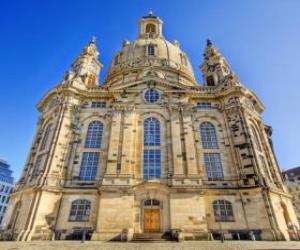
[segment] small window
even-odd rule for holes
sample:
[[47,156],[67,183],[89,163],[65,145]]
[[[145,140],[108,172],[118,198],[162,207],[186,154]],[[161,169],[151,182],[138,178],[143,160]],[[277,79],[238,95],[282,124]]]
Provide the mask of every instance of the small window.
[[206,110],[213,109],[212,104],[209,102],[199,102],[201,103],[197,103],[197,108],[199,109]]
[[159,97],[160,97],[158,91],[157,91],[154,89],[150,89],[146,91],[144,96],[146,101],[150,103],[154,103],[158,101]]
[[215,86],[215,84],[213,76],[208,76],[206,79],[207,86]]
[[69,217],[70,222],[71,221],[88,221],[89,219],[90,212],[91,208],[91,202],[87,200],[74,200],[71,205],[71,209]]
[[157,200],[155,199],[152,199],[144,201],[144,206],[150,207],[155,206],[159,206],[160,204],[161,203]]
[[229,201],[223,200],[218,200],[213,202],[213,206],[215,219],[217,222],[227,222],[234,221],[233,214],[232,205]]
[[156,28],[154,24],[147,24],[146,27],[146,33],[156,33]]
[[148,45],[147,50],[147,55],[150,56],[154,56],[155,54],[155,49],[154,45]]
[[94,108],[106,108],[106,102],[92,102],[91,107]]

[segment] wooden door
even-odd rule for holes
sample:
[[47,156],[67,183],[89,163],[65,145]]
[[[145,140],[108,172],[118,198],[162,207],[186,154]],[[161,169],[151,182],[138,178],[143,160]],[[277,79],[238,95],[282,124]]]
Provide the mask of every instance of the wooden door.
[[144,232],[147,233],[156,233],[160,232],[160,210],[158,209],[144,209]]

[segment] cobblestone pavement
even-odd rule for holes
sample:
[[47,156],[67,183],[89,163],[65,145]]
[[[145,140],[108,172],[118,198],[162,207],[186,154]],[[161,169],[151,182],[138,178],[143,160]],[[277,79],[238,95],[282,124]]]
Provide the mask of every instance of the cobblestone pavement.
[[176,243],[175,242],[165,243],[131,243],[109,242],[99,242],[91,241],[83,243],[76,241],[36,241],[34,242],[0,242],[0,250],[73,250],[136,250],[148,250],[152,249],[159,250],[183,250],[187,249],[192,250],[240,250],[256,249],[256,250],[295,249],[300,249],[300,242],[271,242],[261,241],[257,242],[249,241],[228,241],[222,244],[222,243],[215,241],[200,241]]

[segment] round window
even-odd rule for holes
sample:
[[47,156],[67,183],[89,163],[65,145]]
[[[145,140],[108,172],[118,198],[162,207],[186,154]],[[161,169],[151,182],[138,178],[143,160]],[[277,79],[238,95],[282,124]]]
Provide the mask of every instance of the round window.
[[154,103],[157,102],[160,96],[159,97],[159,92],[157,90],[153,89],[150,89],[146,91],[144,96],[146,101],[150,103]]

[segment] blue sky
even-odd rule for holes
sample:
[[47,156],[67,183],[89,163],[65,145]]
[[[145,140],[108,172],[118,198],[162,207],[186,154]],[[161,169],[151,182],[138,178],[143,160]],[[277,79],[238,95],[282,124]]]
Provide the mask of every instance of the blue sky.
[[266,123],[271,125],[274,130],[273,137],[280,166],[284,168],[300,166],[300,104],[300,82],[299,78],[300,68],[300,0],[235,0],[204,0],[143,0],[111,1],[41,0],[14,1],[4,0],[0,2],[0,59],[0,157],[6,159],[12,166],[17,178],[24,165],[35,131],[38,114],[35,105],[46,92],[60,81],[64,73],[93,35],[97,36],[97,45],[100,52],[100,61],[105,65],[100,77],[103,81],[112,56],[120,47],[124,39],[134,40],[136,36],[139,17],[148,13],[149,8],[164,21],[164,35],[169,40],[179,40],[181,47],[188,55],[192,63],[198,81],[202,82],[198,66],[201,62],[206,39],[210,38],[227,59],[243,84],[255,92],[267,108],[263,116]]

